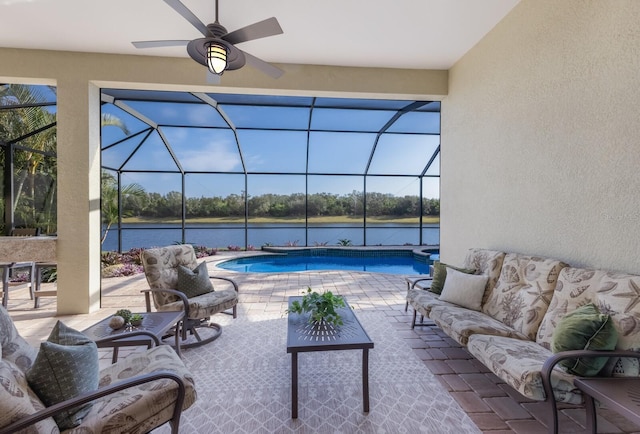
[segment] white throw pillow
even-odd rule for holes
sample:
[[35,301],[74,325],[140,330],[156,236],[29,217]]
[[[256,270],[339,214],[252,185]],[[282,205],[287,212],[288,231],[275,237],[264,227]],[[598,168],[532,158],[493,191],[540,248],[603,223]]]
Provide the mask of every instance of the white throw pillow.
[[470,309],[478,311],[481,309],[481,305],[488,278],[488,276],[484,275],[466,274],[452,269],[448,269],[444,287],[439,299],[445,301]]

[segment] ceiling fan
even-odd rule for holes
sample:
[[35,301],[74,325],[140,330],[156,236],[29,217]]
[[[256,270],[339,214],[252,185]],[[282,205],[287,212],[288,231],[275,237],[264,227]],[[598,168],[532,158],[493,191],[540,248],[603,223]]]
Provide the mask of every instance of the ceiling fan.
[[207,67],[212,74],[219,76],[226,70],[236,70],[248,64],[260,70],[273,78],[277,78],[284,74],[282,70],[236,47],[235,44],[284,33],[275,17],[263,20],[231,32],[227,31],[218,21],[218,0],[215,0],[215,22],[210,24],[206,25],[199,19],[179,0],[163,0],[167,4],[193,25],[205,37],[192,40],[175,40],[135,41],[131,43],[137,48],[150,48],[176,46],[182,46],[186,45],[189,56],[197,62]]

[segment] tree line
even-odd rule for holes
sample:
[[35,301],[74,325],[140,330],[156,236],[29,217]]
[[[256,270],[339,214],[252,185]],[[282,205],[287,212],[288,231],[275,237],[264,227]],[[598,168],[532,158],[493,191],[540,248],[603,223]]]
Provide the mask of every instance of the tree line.
[[[350,194],[316,193],[306,196],[302,193],[284,194],[265,194],[257,196],[249,196],[247,203],[249,215],[253,217],[303,217],[308,213],[310,217],[363,215],[363,193],[354,191]],[[165,194],[141,192],[128,186],[128,190],[136,191],[136,194],[122,194],[123,216],[149,218],[181,218],[182,194],[176,191]],[[243,194],[231,194],[225,197],[190,197],[185,199],[186,215],[191,218],[222,217],[243,217],[245,213],[245,202]],[[376,216],[416,217],[420,215],[420,198],[416,195],[396,196],[389,194],[371,192],[366,195],[367,216]],[[422,198],[423,215],[438,216],[440,212],[439,199],[430,199]]]

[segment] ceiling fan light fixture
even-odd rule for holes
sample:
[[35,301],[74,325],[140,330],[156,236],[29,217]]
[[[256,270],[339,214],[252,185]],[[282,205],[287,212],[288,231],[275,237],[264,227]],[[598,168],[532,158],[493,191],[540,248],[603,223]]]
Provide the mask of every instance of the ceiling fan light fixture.
[[227,48],[223,44],[213,41],[207,45],[207,66],[211,73],[219,75],[222,75],[227,66]]

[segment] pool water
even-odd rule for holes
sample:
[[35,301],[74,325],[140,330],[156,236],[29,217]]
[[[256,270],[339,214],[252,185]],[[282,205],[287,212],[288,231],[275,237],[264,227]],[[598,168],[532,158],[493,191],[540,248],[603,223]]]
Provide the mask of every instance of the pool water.
[[228,270],[240,272],[267,273],[279,273],[324,270],[344,270],[374,272],[393,274],[429,274],[429,266],[433,261],[424,262],[416,260],[412,256],[340,256],[288,255],[275,255],[271,256],[259,256],[240,258],[223,262],[216,266]]

